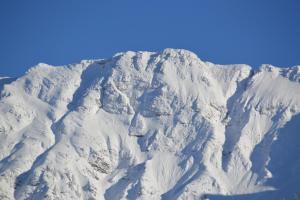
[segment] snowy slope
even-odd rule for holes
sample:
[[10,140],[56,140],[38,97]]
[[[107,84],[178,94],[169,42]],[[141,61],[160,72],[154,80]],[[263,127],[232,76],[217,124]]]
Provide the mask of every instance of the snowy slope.
[[[299,149],[297,143],[300,135],[294,132],[299,130],[299,121],[293,121],[300,112],[300,66],[288,68],[279,68],[269,65],[263,65],[257,71],[246,65],[219,65],[202,61],[193,53],[185,50],[167,49],[160,53],[142,52],[129,52],[117,54],[110,59],[83,61],[79,64],[57,67],[41,64],[32,68],[23,76],[16,79],[5,78],[0,80],[1,97],[0,102],[0,199],[170,199],[224,199],[234,197],[254,199],[263,199],[277,197],[288,197],[300,191],[299,173],[300,167]],[[296,127],[283,131],[290,120]],[[287,165],[294,171],[287,174]]]

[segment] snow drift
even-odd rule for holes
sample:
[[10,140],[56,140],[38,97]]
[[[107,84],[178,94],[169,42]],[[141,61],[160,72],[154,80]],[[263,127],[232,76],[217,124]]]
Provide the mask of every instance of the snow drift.
[[167,49],[160,53],[142,52],[130,52],[120,53],[109,59],[81,61],[81,63],[58,67],[40,64],[32,68],[23,76],[16,79],[0,78],[1,97],[0,102],[0,199],[137,199],[248,199],[256,199],[289,198],[300,191],[300,150],[299,139],[300,121],[297,115],[300,111],[300,66],[288,68],[278,68],[266,64],[255,70],[246,65],[219,65],[202,61],[193,53],[185,50]]

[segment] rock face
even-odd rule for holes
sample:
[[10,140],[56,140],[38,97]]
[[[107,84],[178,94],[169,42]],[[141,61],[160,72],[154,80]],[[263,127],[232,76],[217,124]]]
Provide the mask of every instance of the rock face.
[[82,63],[59,67],[40,64],[32,68],[23,76],[16,79],[2,78],[0,82],[1,95],[0,104],[0,199],[119,199],[199,199],[203,198],[218,199],[234,199],[235,195],[252,199],[289,197],[300,191],[300,149],[298,144],[300,137],[300,120],[296,117],[300,112],[300,66],[288,68],[277,68],[266,64],[255,70],[246,65],[218,65],[201,61],[194,53],[184,50],[167,49],[160,53],[140,52],[129,52],[117,54],[110,59],[82,61]]

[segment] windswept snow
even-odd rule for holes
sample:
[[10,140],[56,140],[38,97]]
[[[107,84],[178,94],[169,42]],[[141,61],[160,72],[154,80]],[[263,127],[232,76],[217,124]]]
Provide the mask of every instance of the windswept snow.
[[[203,198],[218,199],[236,198],[261,199],[280,197],[290,198],[294,193],[300,194],[300,185],[299,178],[300,162],[297,132],[299,128],[289,125],[299,123],[294,117],[300,113],[300,66],[288,68],[279,68],[266,64],[255,70],[246,65],[219,65],[200,60],[194,53],[185,50],[167,49],[160,53],[146,52],[127,52],[117,54],[109,59],[83,61],[78,64],[56,67],[41,63],[31,69],[23,76],[16,79],[0,78],[0,199],[140,199],[199,199]],[[294,171],[288,173],[285,168]]]

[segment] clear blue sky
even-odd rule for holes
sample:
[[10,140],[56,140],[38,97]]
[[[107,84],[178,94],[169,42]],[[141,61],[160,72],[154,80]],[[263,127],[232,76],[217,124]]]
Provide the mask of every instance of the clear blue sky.
[[184,48],[195,52],[202,59],[222,64],[235,63],[246,63],[256,67],[264,62],[279,66],[289,66],[300,64],[300,0],[149,0],[0,0],[0,75],[17,76],[25,72],[29,67],[41,62],[57,65],[73,63],[84,59],[109,57],[117,52],[129,50],[137,50],[160,51],[165,48]]

